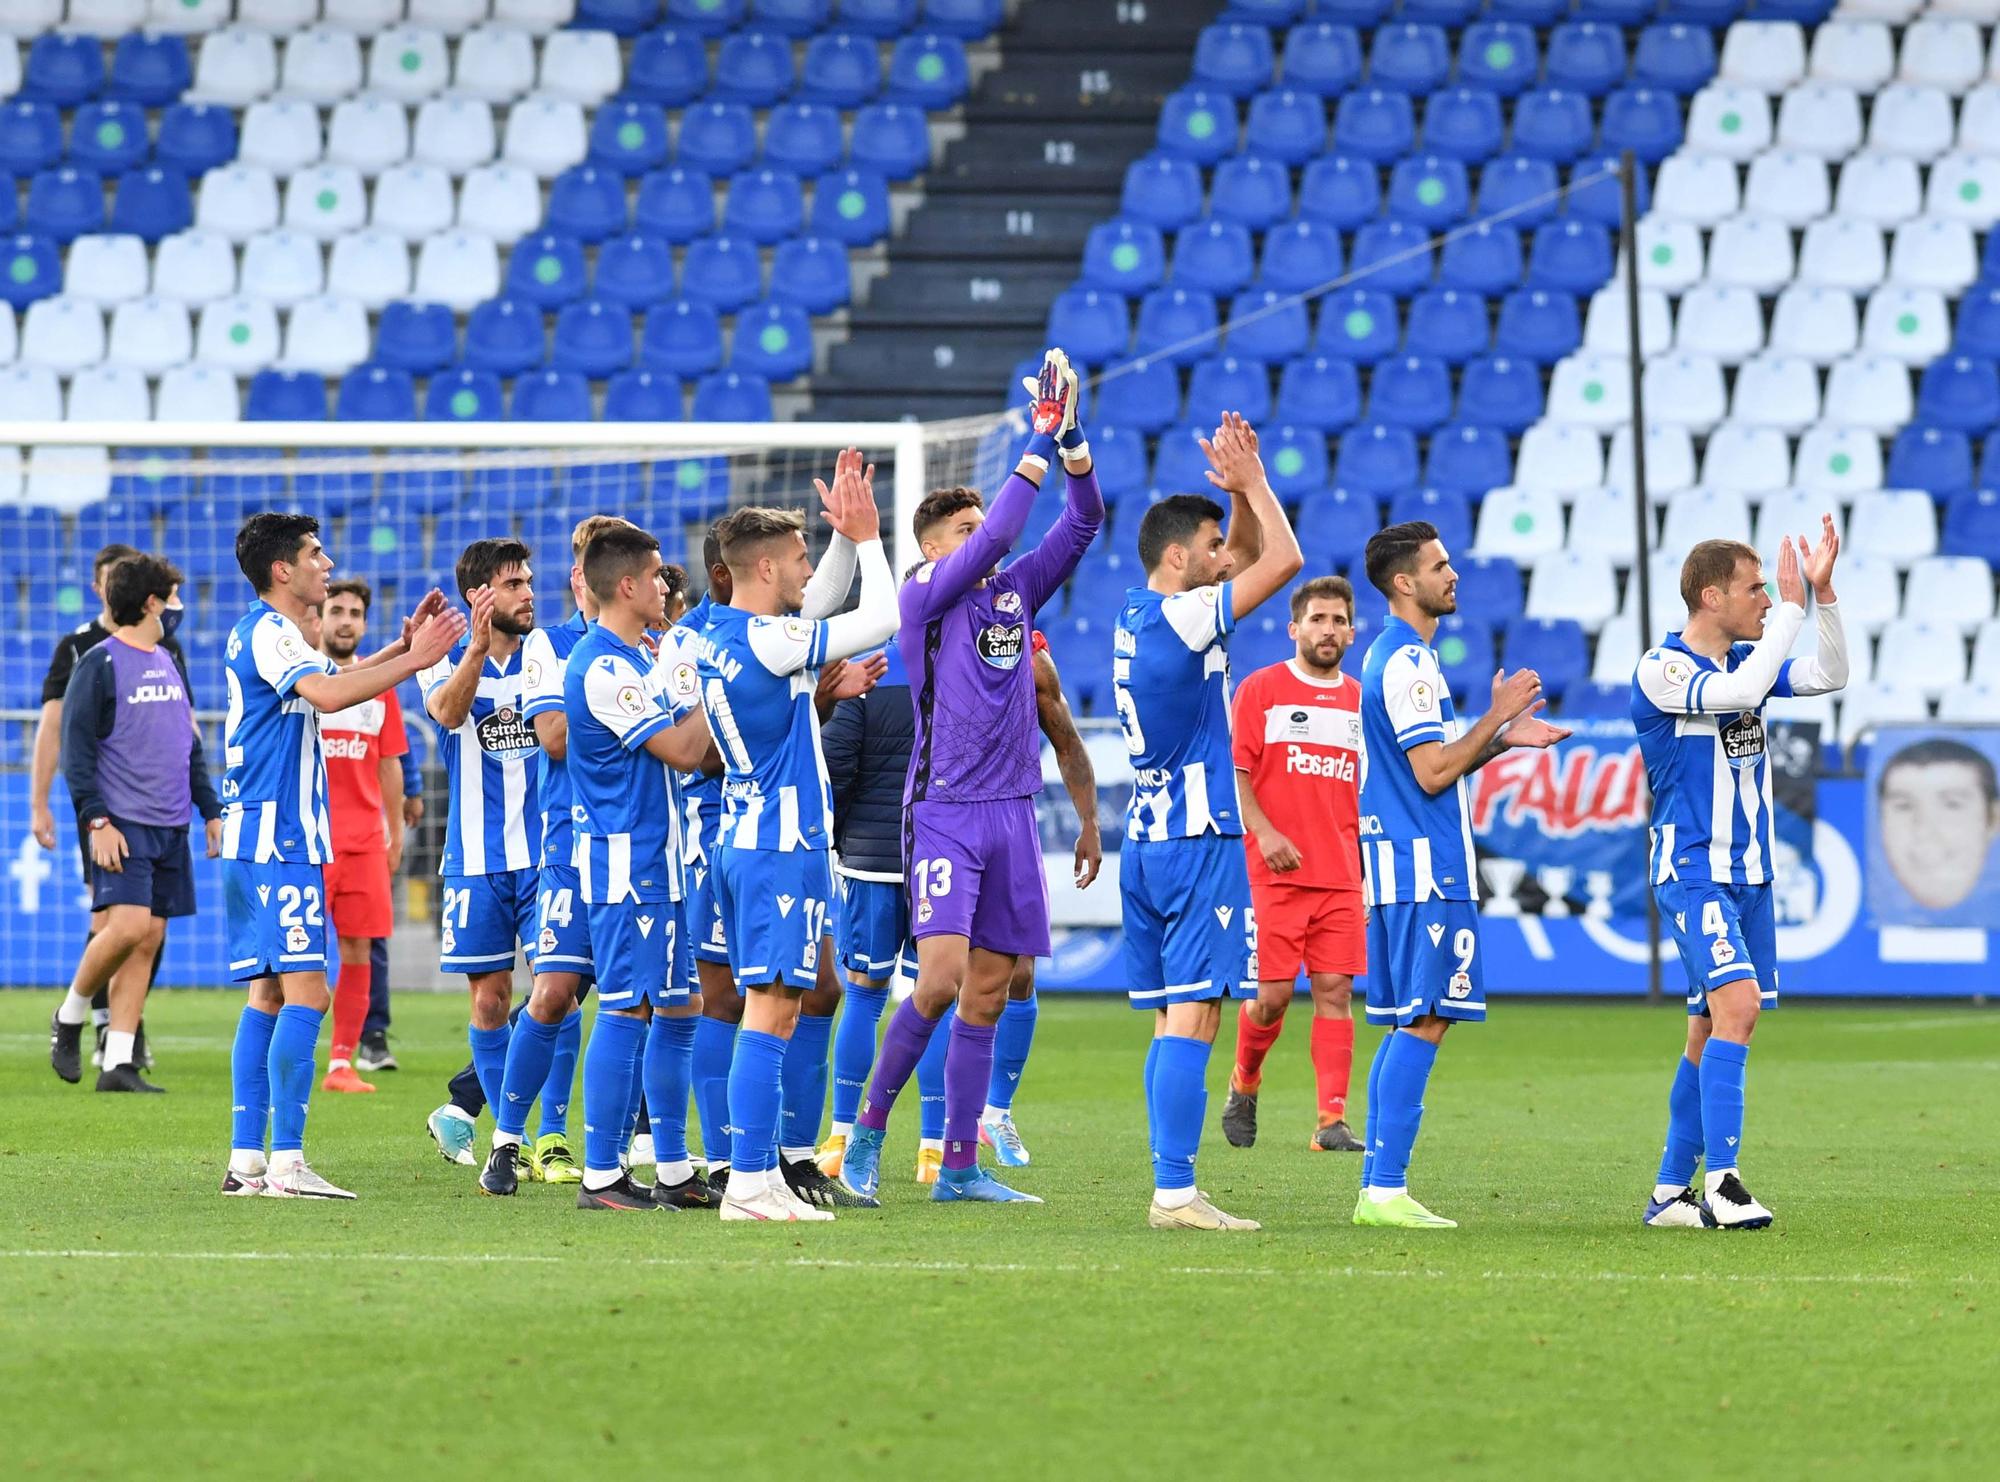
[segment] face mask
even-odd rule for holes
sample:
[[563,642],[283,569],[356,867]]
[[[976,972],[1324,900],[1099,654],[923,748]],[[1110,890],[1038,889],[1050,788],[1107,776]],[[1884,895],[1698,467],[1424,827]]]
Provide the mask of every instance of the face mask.
[[163,608],[159,615],[162,635],[163,639],[172,637],[180,626],[185,610],[184,606],[173,606]]

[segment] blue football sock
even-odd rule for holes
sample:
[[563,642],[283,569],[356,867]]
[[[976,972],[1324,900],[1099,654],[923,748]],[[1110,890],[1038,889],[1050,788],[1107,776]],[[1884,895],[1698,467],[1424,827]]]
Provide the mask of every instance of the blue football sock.
[[[572,1009],[557,1027],[544,1082],[540,1089],[541,1111],[539,1126],[540,1135],[560,1134],[567,1138],[569,1106],[575,1089],[576,1069],[582,1042],[582,1014],[580,1009]],[[524,1014],[523,1022],[533,1022]]]
[[497,1104],[502,1093],[510,1031],[510,1027],[504,1024],[496,1029],[486,1030],[468,1025],[468,1032],[473,1064],[480,1088],[489,1107]]
[[832,1123],[849,1126],[855,1121],[874,1059],[880,1021],[888,1002],[889,990],[849,986],[844,990],[844,999],[834,1035],[832,1053]]
[[1703,1152],[1703,1114],[1699,1067],[1684,1056],[1678,1062],[1669,1100],[1669,1121],[1664,1151],[1657,1182],[1662,1185],[1688,1186],[1693,1183],[1697,1163]]
[[551,1064],[563,1026],[543,1024],[528,1015],[523,1015],[511,1036],[507,1047],[501,1094],[492,1099],[496,1130],[517,1138],[524,1138],[529,1109],[538,1095],[546,1096],[545,1086],[553,1084]]
[[938,1141],[943,1140],[946,1117],[945,1092],[945,1065],[955,1009],[951,1009],[940,1019],[917,1066],[916,1075],[920,1099],[919,1139]]
[[1205,1075],[1212,1047],[1198,1039],[1168,1034],[1157,1039],[1158,1060],[1153,1079],[1152,1099],[1155,1148],[1153,1163],[1157,1190],[1185,1189],[1194,1185],[1194,1165],[1208,1100]]
[[775,1138],[780,1108],[786,1041],[774,1035],[746,1029],[739,1030],[728,1080],[729,1123],[732,1130],[731,1160],[734,1171],[753,1174],[769,1171],[775,1164]]
[[694,1095],[701,1126],[704,1153],[711,1167],[728,1165],[731,1154],[731,1136],[729,1131],[728,1084],[738,1027],[732,1024],[704,1016],[696,1024],[693,1061]]
[[1006,1110],[1010,1109],[1031,1050],[1039,1012],[1038,995],[1022,1000],[1008,1000],[998,1024],[995,1040],[993,1070],[987,1094],[987,1104],[995,1109]]
[[631,1114],[632,1082],[647,1032],[646,1021],[615,1012],[599,1012],[583,1061],[583,1088],[586,1172],[610,1173],[620,1169],[620,1153]]
[[1745,1112],[1745,1093],[1748,1045],[1711,1038],[1707,1043],[1699,1066],[1699,1100],[1706,1169],[1710,1175],[1738,1167]]
[[1148,1129],[1149,1155],[1156,1155],[1158,1142],[1157,1131],[1153,1119],[1153,1093],[1162,1036],[1156,1035],[1150,1039],[1143,1074],[1143,1089],[1145,1098]]
[[1378,1109],[1380,1102],[1380,1073],[1396,1031],[1392,1025],[1379,1043],[1371,1061],[1367,1083],[1367,1103],[1364,1130],[1364,1156],[1362,1162],[1361,1187],[1370,1187],[1374,1160],[1378,1145]]
[[655,1010],[646,1044],[643,1067],[649,1128],[654,1141],[656,1162],[661,1166],[689,1161],[686,1135],[693,1052],[697,1019],[689,1016],[669,1017]]
[[829,1044],[833,1033],[834,1017],[800,1014],[787,1045],[782,1076],[782,1097],[780,1123],[780,1145],[786,1149],[807,1149],[816,1146],[826,1103]]
[[1406,1187],[1408,1165],[1421,1124],[1424,1094],[1438,1048],[1415,1034],[1398,1030],[1389,1036],[1389,1047],[1380,1069],[1378,1087],[1381,1109],[1376,1121],[1380,1143],[1372,1171],[1373,1187],[1396,1191]]
[[264,1152],[271,1100],[268,1054],[278,1018],[246,1005],[242,1010],[232,1048],[232,1149]]
[[268,1054],[273,1152],[302,1150],[309,1099],[313,1083],[317,1042],[324,1014],[303,1005],[287,1004],[279,1011],[272,1034]]

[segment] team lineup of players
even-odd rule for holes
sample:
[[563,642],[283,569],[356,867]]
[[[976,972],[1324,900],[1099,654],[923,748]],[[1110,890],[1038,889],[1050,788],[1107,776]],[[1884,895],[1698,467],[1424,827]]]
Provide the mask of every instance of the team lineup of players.
[[[233,1049],[234,1127],[223,1193],[352,1199],[304,1161],[303,1136],[326,985],[331,832],[321,726],[417,677],[441,734],[450,795],[442,885],[441,966],[469,983],[472,1091],[430,1119],[445,1156],[470,1164],[478,1101],[495,1112],[481,1189],[511,1196],[524,1178],[577,1183],[581,1209],[720,1211],[722,1220],[832,1220],[835,1207],[877,1204],[885,1129],[900,1092],[917,1077],[937,1148],[918,1168],[937,1201],[1041,1202],[979,1163],[982,1142],[1005,1169],[1030,1161],[1008,1109],[1033,1030],[1032,962],[1050,950],[1048,897],[1035,810],[1046,731],[1079,814],[1077,884],[1097,873],[1094,783],[1033,618],[1072,574],[1105,518],[1066,358],[1052,350],[1028,385],[1032,437],[991,506],[970,489],[932,493],[913,521],[921,560],[899,585],[884,553],[870,467],[851,449],[816,489],[832,542],[815,569],[798,512],[738,508],[710,532],[708,594],[695,606],[652,535],[611,514],[582,521],[570,552],[574,618],[536,628],[529,550],[514,540],[475,541],[456,570],[468,616],[431,591],[380,653],[336,666],[301,627],[328,598],[329,560],[308,517],[258,514],[238,533],[238,559],[258,598],[229,637],[222,841],[232,977],[250,988]],[[1252,1143],[1261,1073],[1302,970],[1311,989],[1318,1150],[1362,1152],[1356,1225],[1449,1228],[1407,1189],[1427,1081],[1448,1027],[1485,1019],[1476,865],[1463,779],[1506,748],[1556,743],[1534,672],[1496,673],[1485,713],[1461,727],[1431,643],[1458,583],[1434,527],[1396,524],[1368,541],[1364,567],[1390,607],[1356,680],[1340,671],[1353,631],[1353,590],[1336,576],[1304,582],[1290,596],[1295,657],[1229,688],[1228,636],[1302,570],[1298,542],[1264,475],[1254,429],[1232,412],[1202,445],[1216,495],[1174,494],[1149,508],[1137,533],[1146,584],[1130,590],[1114,631],[1113,697],[1135,774],[1119,870],[1128,998],[1153,1018],[1144,1074],[1156,1228],[1255,1230],[1195,1186],[1210,1055],[1225,999],[1242,999],[1224,1134]],[[1739,1175],[1748,1040],[1777,991],[1764,701],[1838,689],[1847,676],[1829,517],[1817,541],[1781,544],[1774,609],[1754,550],[1726,540],[1697,545],[1682,571],[1688,624],[1641,658],[1631,699],[1654,796],[1650,877],[1689,975],[1689,1036],[1673,1082],[1666,1152],[1644,1216],[1649,1225],[1761,1227],[1772,1220]],[[1386,1029],[1370,1062],[1363,1136],[1346,1125],[1354,975],[1367,972],[1367,1019]],[[1062,464],[1065,504],[1047,535],[1004,567],[1053,464]],[[571,1156],[565,1129],[585,999],[594,991],[596,1023],[582,1060],[583,1158]],[[875,1042],[896,964],[915,961],[915,987]],[[534,968],[532,995],[510,1018],[509,984],[517,945]],[[1810,588],[1817,607],[1817,654],[1793,659]],[[539,1099],[543,1133],[527,1148],[526,1116]],[[821,1143],[832,1044],[833,1126]],[[689,1153],[691,1100],[706,1159]]]

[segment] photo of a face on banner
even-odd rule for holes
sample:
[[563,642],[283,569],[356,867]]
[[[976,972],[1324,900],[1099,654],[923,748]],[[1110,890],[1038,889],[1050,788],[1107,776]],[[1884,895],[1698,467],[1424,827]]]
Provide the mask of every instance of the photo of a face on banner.
[[2000,927],[2000,732],[1926,733],[1902,730],[1882,732],[1874,748],[1869,778],[1870,892],[1874,918],[1882,925]]

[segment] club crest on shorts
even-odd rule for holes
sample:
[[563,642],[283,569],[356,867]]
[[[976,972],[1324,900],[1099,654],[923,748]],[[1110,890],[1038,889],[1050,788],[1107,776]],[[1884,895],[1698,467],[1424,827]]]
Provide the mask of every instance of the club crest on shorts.
[[309,943],[308,933],[303,925],[294,925],[288,929],[286,937],[286,947],[289,954],[301,954],[305,952]]
[[927,898],[919,901],[917,908],[916,917],[919,924],[926,924],[932,919],[933,911],[932,903]]
[[1447,992],[1449,998],[1459,1001],[1470,996],[1472,986],[1469,974],[1463,971],[1453,973],[1448,983]]
[[556,935],[552,929],[544,927],[539,934],[537,941],[539,953],[543,955],[553,954],[557,945]]
[[448,956],[455,951],[455,933],[452,926],[447,922],[441,927],[440,942],[442,952]]

